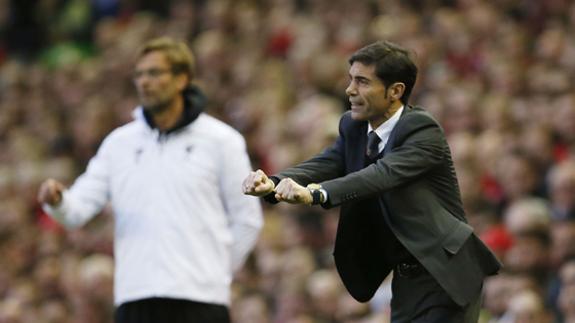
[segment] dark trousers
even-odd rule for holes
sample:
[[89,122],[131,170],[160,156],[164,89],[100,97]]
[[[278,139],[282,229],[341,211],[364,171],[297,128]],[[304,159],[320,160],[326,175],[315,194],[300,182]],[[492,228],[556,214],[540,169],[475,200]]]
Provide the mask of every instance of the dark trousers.
[[230,318],[228,308],[222,305],[203,303],[188,300],[164,298],[149,298],[121,304],[116,310],[115,315],[115,323],[215,323],[230,323]]
[[391,319],[391,323],[477,323],[481,304],[481,291],[478,292],[476,299],[469,304],[463,307],[457,305],[428,272],[418,274],[414,277],[403,277],[394,273],[392,284]]

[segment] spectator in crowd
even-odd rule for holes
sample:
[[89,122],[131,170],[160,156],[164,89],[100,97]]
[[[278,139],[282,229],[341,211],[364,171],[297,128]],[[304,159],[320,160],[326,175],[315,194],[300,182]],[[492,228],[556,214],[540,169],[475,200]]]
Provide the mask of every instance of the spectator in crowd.
[[525,290],[513,295],[509,301],[508,309],[501,319],[497,322],[504,323],[508,322],[513,323],[519,322],[524,323],[550,323],[552,322],[549,314],[544,305],[543,299],[538,294],[531,290]]
[[545,200],[538,198],[526,198],[517,201],[510,205],[506,210],[504,216],[504,220],[506,228],[513,235],[518,235],[525,232],[532,232],[536,231],[543,232],[549,232],[551,217],[549,207]]
[[559,221],[566,220],[575,221],[575,162],[571,160],[567,160],[556,165],[551,169],[548,180],[549,184],[549,197],[551,204],[551,215],[553,219]]
[[575,260],[572,259],[564,264],[559,271],[561,286],[560,293],[558,299],[558,306],[564,322],[569,323],[575,322]]
[[555,270],[571,258],[575,258],[575,222],[571,221],[558,221],[553,223],[550,231],[551,239],[551,246],[550,254],[551,264]]

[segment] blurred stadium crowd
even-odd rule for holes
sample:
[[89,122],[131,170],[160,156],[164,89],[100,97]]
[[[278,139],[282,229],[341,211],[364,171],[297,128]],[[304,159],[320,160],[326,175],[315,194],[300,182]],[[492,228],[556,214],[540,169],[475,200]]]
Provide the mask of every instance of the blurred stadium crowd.
[[[575,2],[568,0],[436,0],[432,1],[368,0],[205,0],[201,1],[103,0],[0,0],[0,323],[101,323],[112,322],[113,220],[109,210],[78,231],[65,231],[45,216],[35,201],[39,182],[51,176],[68,183],[80,173],[106,133],[129,120],[137,100],[131,81],[135,50],[145,41],[160,34],[188,40],[196,56],[199,73],[198,82],[210,98],[209,113],[231,124],[245,135],[254,166],[272,172],[316,154],[336,136],[339,115],[346,109],[347,57],[356,49],[376,39],[388,39],[414,50],[421,73],[410,103],[425,106],[443,125],[452,149],[468,219],[485,242],[496,252],[506,266],[503,272],[485,282],[481,322],[575,323],[575,85]],[[388,321],[389,281],[385,282],[373,301],[367,304],[356,303],[345,291],[335,271],[331,255],[337,222],[337,212],[281,205],[265,208],[265,227],[256,248],[234,284],[232,313],[236,323],[363,323]]]

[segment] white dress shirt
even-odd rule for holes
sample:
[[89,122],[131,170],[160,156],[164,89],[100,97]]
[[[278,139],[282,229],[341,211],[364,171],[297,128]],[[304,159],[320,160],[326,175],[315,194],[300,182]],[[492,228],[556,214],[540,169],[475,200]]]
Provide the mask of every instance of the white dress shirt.
[[[387,120],[376,129],[375,128],[375,132],[381,140],[378,146],[378,152],[381,153],[384,149],[389,139],[389,137],[393,129],[399,120],[399,119],[404,108],[403,104],[392,116],[392,117]],[[368,122],[368,135],[373,129],[372,127]]]

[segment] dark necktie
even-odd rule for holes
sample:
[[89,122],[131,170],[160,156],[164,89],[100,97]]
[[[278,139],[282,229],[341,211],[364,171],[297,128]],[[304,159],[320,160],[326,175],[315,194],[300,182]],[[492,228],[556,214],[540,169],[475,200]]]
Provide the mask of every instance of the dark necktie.
[[367,150],[366,154],[369,159],[373,161],[373,160],[378,159],[377,158],[379,154],[379,150],[378,146],[381,141],[380,137],[374,132],[376,131],[371,131],[368,135]]

